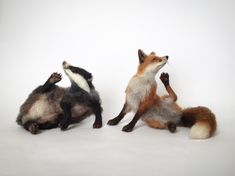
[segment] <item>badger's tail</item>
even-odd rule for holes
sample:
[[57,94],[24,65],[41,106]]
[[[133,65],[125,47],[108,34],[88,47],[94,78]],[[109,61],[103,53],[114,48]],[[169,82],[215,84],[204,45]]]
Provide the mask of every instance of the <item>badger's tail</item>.
[[181,125],[187,127],[191,127],[190,136],[190,138],[195,139],[205,139],[210,137],[213,136],[214,133],[217,125],[215,116],[208,108],[199,106],[199,107],[188,108],[183,110],[181,121]]

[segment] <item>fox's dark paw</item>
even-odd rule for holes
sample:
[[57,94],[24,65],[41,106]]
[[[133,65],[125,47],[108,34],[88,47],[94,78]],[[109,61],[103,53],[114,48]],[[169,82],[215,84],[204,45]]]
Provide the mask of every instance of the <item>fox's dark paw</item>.
[[61,81],[62,77],[61,74],[55,72],[55,73],[52,74],[49,79],[49,82],[53,84],[58,82]]
[[63,131],[67,129],[69,125],[69,122],[67,121],[61,121],[58,125],[61,130]]
[[102,122],[96,122],[93,124],[93,128],[101,128],[102,126]]
[[160,78],[162,82],[165,86],[169,85],[169,74],[167,73],[163,73],[165,72],[161,73],[161,74]]
[[109,120],[107,124],[111,126],[117,125],[119,122],[117,120],[113,119]]
[[174,123],[170,122],[167,124],[168,130],[172,133],[174,133],[176,131],[177,125]]
[[28,128],[28,129],[31,133],[32,134],[37,134],[39,131],[39,125],[36,123],[31,123]]
[[132,127],[128,125],[127,125],[123,127],[122,130],[122,131],[126,132],[130,132],[133,131],[133,127]]

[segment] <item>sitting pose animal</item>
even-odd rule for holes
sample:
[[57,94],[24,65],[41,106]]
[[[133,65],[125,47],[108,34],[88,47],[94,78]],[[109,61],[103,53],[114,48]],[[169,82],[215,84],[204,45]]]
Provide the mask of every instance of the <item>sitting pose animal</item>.
[[135,125],[140,118],[150,126],[150,127],[160,129],[169,129],[170,132],[175,132],[177,126],[182,126],[191,127],[190,137],[198,139],[204,139],[212,136],[216,129],[216,122],[214,114],[206,107],[198,107],[183,109],[176,104],[177,98],[175,93],[171,87],[169,81],[169,76],[166,72],[161,74],[160,78],[166,89],[169,94],[161,97],[156,94],[157,86],[155,79],[155,77],[159,70],[166,64],[168,60],[168,56],[160,57],[153,52],[149,55],[146,55],[142,50],[138,50],[139,62],[137,73],[130,80],[126,89],[126,99],[123,107],[121,111],[117,117],[108,121],[108,125],[117,125],[124,117],[128,112],[132,111],[135,113],[134,117],[129,124],[123,127],[122,131],[128,132],[132,131]]
[[71,82],[71,87],[67,88],[62,88],[54,85],[62,79],[60,74],[54,72],[45,83],[44,85],[40,86],[33,91],[26,100],[20,108],[19,114],[17,118],[17,123],[33,134],[37,134],[41,129],[49,129],[59,127],[63,130],[67,129],[70,124],[78,123],[85,118],[93,114],[95,115],[95,121],[92,128],[102,128],[102,109],[100,100],[99,95],[92,83],[92,74],[81,68],[73,66],[64,61],[62,65],[65,73],[69,78]]

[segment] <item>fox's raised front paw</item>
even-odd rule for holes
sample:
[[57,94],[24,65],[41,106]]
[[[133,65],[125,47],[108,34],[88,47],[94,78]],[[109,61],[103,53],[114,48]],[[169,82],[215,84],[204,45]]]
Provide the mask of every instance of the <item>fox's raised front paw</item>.
[[39,125],[36,123],[31,123],[28,128],[29,132],[31,132],[31,134],[37,134],[39,131]]
[[163,73],[165,72],[161,73],[161,74],[160,78],[162,82],[165,86],[169,85],[169,74],[167,73]]
[[55,73],[52,74],[49,79],[49,82],[53,84],[58,82],[61,81],[62,77],[61,74],[55,72]]

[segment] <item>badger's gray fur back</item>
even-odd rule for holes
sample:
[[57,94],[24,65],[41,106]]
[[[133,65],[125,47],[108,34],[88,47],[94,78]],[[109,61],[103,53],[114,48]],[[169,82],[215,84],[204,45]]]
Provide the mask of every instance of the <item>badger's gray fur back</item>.
[[62,110],[60,106],[60,102],[66,90],[64,88],[56,87],[54,89],[48,92],[44,93],[37,92],[37,89],[30,94],[29,96],[20,108],[20,112],[17,118],[17,122],[20,126],[21,125],[25,124],[27,121],[31,121],[35,120],[40,123],[41,122],[42,123],[46,121],[50,121],[52,122],[56,120],[58,115],[62,113]]

